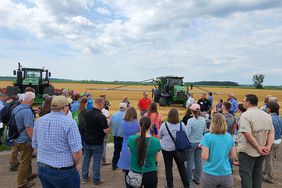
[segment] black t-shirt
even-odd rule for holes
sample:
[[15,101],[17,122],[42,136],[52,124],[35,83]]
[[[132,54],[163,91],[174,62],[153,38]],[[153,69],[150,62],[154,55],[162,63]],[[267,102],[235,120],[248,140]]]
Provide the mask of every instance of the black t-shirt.
[[205,98],[206,99],[200,99],[199,98],[198,103],[200,106],[200,111],[202,112],[206,112],[210,109],[211,105],[210,101],[209,100]]
[[182,120],[182,121],[186,126],[188,121],[188,120],[194,116],[190,114],[189,115],[185,115]]
[[95,145],[99,145],[103,144],[104,140],[105,134],[103,130],[108,128],[106,117],[102,114],[101,110],[94,108],[91,110],[86,112],[84,116],[85,118],[85,142],[86,144]]

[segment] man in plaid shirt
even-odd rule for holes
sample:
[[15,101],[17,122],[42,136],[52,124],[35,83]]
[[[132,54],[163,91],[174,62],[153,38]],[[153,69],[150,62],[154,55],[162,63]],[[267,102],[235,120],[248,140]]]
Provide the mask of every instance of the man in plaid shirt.
[[81,139],[77,124],[74,120],[67,116],[69,108],[68,107],[69,102],[67,98],[63,96],[57,96],[52,99],[51,108],[51,113],[44,115],[35,122],[32,145],[38,152],[37,158],[38,164],[38,174],[43,188],[56,187],[63,187],[76,188],[80,187],[80,178],[79,173],[80,165],[80,161],[82,154],[82,150]]

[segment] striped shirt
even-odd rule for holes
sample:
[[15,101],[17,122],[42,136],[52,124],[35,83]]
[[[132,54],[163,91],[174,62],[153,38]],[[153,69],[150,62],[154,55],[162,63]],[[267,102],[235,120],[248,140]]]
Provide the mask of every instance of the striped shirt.
[[187,123],[187,128],[188,138],[191,143],[199,143],[201,140],[206,130],[206,122],[204,118],[200,116],[199,116],[197,120],[195,117],[189,119]]
[[67,116],[62,112],[52,112],[38,119],[35,123],[33,134],[32,146],[38,150],[37,155],[37,161],[44,164],[57,168],[73,166],[74,164],[72,153],[80,151],[82,148],[81,141],[81,137],[79,132],[78,127],[75,121]]

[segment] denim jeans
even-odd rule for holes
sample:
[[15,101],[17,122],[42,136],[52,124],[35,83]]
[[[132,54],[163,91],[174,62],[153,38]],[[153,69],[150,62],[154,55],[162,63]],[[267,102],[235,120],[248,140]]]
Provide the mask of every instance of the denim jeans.
[[53,169],[45,167],[42,165],[38,164],[38,175],[43,188],[67,188],[65,187],[72,188],[79,188],[80,186],[80,179],[79,172],[75,169],[77,168],[73,167],[66,169],[61,170],[57,169]]
[[118,137],[114,136],[114,151],[112,161],[112,168],[115,169],[117,168],[117,164],[120,157],[120,153],[122,149],[123,138],[122,137]]
[[187,166],[188,180],[191,184],[192,180],[192,173],[194,166],[195,168],[195,170],[193,179],[194,179],[198,182],[200,182],[200,179],[202,171],[202,162],[201,158],[202,150],[199,146],[199,143],[191,143],[192,148],[188,150],[187,155]]
[[103,144],[99,145],[90,145],[85,143],[84,152],[84,156],[82,166],[82,178],[84,179],[88,179],[89,170],[89,166],[92,155],[93,157],[93,183],[99,183],[100,181],[100,169],[103,152]]

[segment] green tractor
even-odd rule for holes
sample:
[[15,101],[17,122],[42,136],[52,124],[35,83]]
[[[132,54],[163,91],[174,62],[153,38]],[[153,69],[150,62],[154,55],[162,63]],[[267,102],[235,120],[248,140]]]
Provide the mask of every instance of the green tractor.
[[16,80],[14,80],[13,86],[9,86],[6,88],[6,92],[8,96],[14,96],[18,94],[19,93],[24,93],[26,88],[28,87],[32,87],[35,91],[36,97],[34,102],[38,104],[42,102],[42,98],[44,94],[53,95],[54,95],[54,87],[50,84],[49,77],[51,77],[51,72],[50,72],[46,69],[27,68],[23,68],[19,62],[18,65],[18,69],[13,72],[16,77]]
[[163,77],[159,77],[154,80],[154,84],[156,88],[152,90],[153,98],[154,102],[159,103],[160,106],[166,106],[172,104],[181,104],[185,106],[185,104],[187,100],[187,96],[188,90],[186,86],[184,86],[183,79],[183,77],[171,76],[161,76]]

